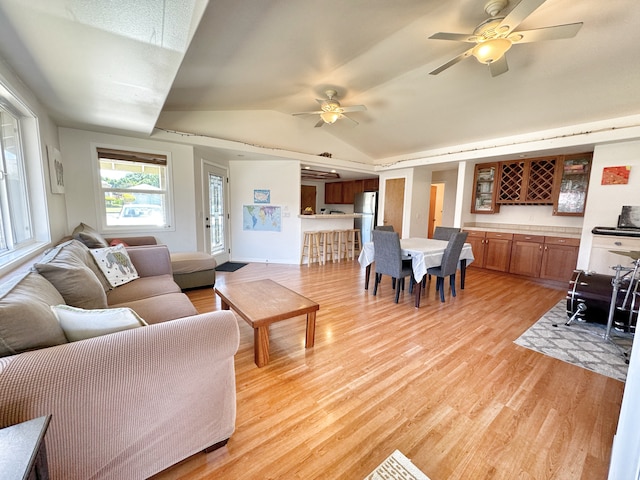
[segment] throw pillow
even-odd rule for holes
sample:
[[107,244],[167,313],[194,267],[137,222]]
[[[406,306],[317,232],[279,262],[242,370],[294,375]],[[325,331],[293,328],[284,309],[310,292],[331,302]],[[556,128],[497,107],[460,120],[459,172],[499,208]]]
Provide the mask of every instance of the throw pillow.
[[120,244],[115,246],[106,248],[92,249],[91,252],[94,257],[96,262],[113,288],[117,287],[140,277],[132,263],[124,245]]
[[131,308],[96,309],[90,310],[86,310],[65,305],[50,306],[57,319],[68,341],[72,342],[148,325],[142,318],[140,318]]
[[91,227],[83,223],[79,223],[81,224],[75,228],[72,234],[72,238],[79,240],[90,248],[101,248],[108,247],[109,244],[103,236]]
[[9,280],[0,286],[0,357],[17,354],[26,351],[67,343],[64,333],[49,306],[65,302],[62,296],[47,280],[37,273],[33,272],[26,272],[21,275]]
[[116,238],[116,239],[111,240],[110,245],[111,246],[115,246],[119,244],[121,244],[125,246],[125,247],[129,246],[128,244],[121,239]]
[[47,253],[44,257],[34,264],[34,268],[52,284],[62,296],[66,304],[82,308],[107,308],[107,297],[103,286],[94,272],[89,268],[81,257],[80,253],[72,248],[67,248],[69,241],[59,245]]

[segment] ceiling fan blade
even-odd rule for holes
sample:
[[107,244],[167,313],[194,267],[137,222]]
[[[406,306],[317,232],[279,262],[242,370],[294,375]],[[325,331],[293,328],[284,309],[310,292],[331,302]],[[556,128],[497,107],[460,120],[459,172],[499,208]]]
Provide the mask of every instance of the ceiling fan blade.
[[475,43],[472,35],[454,33],[440,32],[428,37],[430,39],[436,39],[447,40],[458,41],[462,42]]
[[430,75],[436,75],[459,62],[464,59],[470,56],[473,49],[472,47],[466,51],[451,60],[434,70],[430,72]]
[[292,113],[293,116],[306,115],[321,114],[324,112],[322,111],[311,111],[307,112],[302,112]]
[[322,127],[325,123],[323,119],[321,118],[315,125],[314,127]]
[[[502,21],[496,28],[495,30],[501,34],[507,35],[511,32],[534,11],[543,4],[547,0],[521,0]],[[502,27],[507,27],[506,30],[502,31]]]
[[356,125],[360,124],[359,123],[353,119],[348,116],[344,114],[341,114],[340,118],[344,118],[350,121]]
[[362,111],[366,111],[367,109],[365,105],[354,105],[352,106],[342,107],[342,111],[345,112],[351,112]]
[[538,41],[571,38],[575,36],[584,23],[580,22],[578,23],[560,25],[524,31],[513,32],[508,38],[515,44],[524,43],[529,43]]
[[505,54],[501,58],[496,61],[489,63],[489,70],[493,78],[508,71],[508,66]]

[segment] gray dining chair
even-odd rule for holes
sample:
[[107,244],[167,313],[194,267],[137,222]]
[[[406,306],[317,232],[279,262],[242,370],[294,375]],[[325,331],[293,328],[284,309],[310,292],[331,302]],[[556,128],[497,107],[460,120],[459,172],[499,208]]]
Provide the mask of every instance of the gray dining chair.
[[440,293],[441,302],[445,302],[444,295],[444,279],[448,276],[450,280],[450,285],[452,296],[456,297],[455,284],[455,277],[460,255],[468,234],[468,232],[459,232],[452,235],[449,240],[444,252],[440,266],[427,269],[427,274],[432,275],[437,277],[436,282],[436,292]]
[[442,240],[448,241],[452,235],[461,231],[461,229],[456,227],[450,227],[436,226],[432,237],[433,239]]
[[387,231],[392,232],[394,231],[394,227],[391,225],[379,225],[375,227],[374,226],[374,230]]
[[[398,303],[400,290],[404,288],[404,279],[408,276],[413,280],[413,271],[410,262],[404,261],[402,255],[400,241],[398,233],[380,230],[372,231],[375,256],[374,260],[375,270],[373,296],[377,294],[378,286],[381,280],[382,275],[387,275],[391,276],[395,284],[395,303]],[[410,279],[410,291],[413,291],[413,283]]]

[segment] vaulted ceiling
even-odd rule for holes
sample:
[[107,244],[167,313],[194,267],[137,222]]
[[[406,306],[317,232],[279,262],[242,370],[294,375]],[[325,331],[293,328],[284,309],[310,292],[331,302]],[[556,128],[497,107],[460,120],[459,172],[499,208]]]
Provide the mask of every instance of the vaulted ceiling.
[[[493,78],[487,67],[470,56],[436,76],[428,73],[469,48],[469,44],[427,38],[437,32],[469,33],[489,16],[484,11],[486,0],[174,0],[88,2],[80,0],[0,0],[0,54],[63,125],[151,134],[158,128],[232,142],[240,149],[244,146],[310,154],[331,153],[334,158],[369,164],[465,144],[638,115],[640,111],[640,10],[636,0],[595,1],[547,0],[520,24],[518,31],[583,21],[583,26],[574,38],[515,45],[506,53],[509,71]],[[327,88],[336,90],[342,106],[365,104],[368,110],[349,114],[358,126],[344,119],[315,129],[318,116],[291,116],[296,112],[317,110]],[[511,0],[503,13],[515,7],[519,0]]]

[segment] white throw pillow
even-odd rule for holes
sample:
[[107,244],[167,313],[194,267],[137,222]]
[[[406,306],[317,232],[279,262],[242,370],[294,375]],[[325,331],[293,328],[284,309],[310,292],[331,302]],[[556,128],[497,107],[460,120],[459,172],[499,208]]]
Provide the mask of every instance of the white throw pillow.
[[124,245],[119,244],[115,246],[90,250],[97,264],[102,271],[112,287],[117,287],[140,277],[132,263]]
[[66,305],[55,305],[50,307],[57,318],[64,333],[68,341],[71,342],[103,335],[111,333],[144,326],[148,324],[131,309],[127,308],[97,309],[87,310]]

